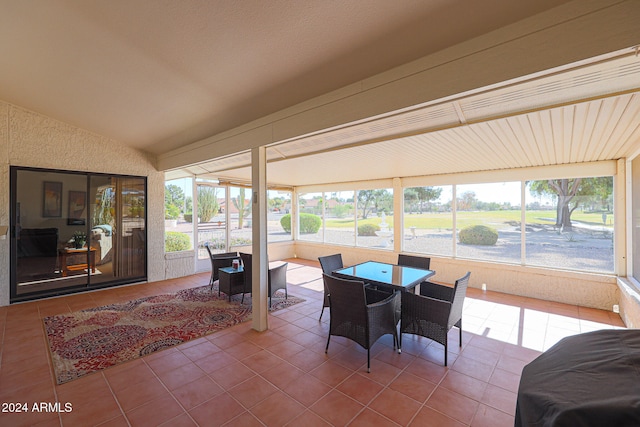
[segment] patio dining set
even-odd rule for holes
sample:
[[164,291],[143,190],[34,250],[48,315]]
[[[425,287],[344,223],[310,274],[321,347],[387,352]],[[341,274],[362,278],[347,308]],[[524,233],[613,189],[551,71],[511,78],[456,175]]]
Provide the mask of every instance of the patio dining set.
[[348,267],[344,267],[341,253],[318,258],[323,271],[324,289],[324,303],[320,317],[321,320],[325,306],[330,308],[330,327],[325,351],[328,352],[331,336],[342,336],[354,341],[367,350],[367,369],[370,373],[370,348],[384,335],[393,334],[394,348],[401,352],[403,334],[415,334],[434,340],[444,346],[444,365],[447,365],[448,332],[454,326],[459,329],[461,346],[462,340],[462,310],[470,275],[470,271],[455,282],[453,287],[427,281],[436,273],[430,267],[430,258],[399,254],[397,265],[370,261]]

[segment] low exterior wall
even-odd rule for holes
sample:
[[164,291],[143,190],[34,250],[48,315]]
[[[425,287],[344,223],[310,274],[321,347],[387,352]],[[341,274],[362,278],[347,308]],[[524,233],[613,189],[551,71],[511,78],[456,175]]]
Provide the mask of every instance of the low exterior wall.
[[[620,304],[620,294],[615,276],[603,275],[538,268],[431,256],[431,268],[436,271],[433,281],[452,284],[458,278],[463,276],[467,271],[471,271],[470,286],[480,289],[485,283],[487,290],[516,295],[611,311],[614,304]],[[320,256],[342,253],[344,265],[351,265],[369,260],[391,263],[397,263],[397,252],[376,250],[296,241],[295,253],[298,258],[316,260]]]
[[620,315],[625,324],[629,328],[640,328],[640,289],[637,282],[624,278],[619,278],[618,283],[620,291],[620,300],[619,305],[620,311]]

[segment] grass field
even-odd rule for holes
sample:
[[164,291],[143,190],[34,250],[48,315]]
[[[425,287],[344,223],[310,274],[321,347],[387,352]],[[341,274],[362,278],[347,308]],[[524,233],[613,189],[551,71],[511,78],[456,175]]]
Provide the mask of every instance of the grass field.
[[[463,211],[457,212],[457,224],[459,229],[471,225],[488,224],[498,229],[512,226],[521,222],[521,210],[504,210],[502,211]],[[452,229],[452,215],[448,213],[425,213],[421,214],[404,214],[405,227],[415,227],[421,229]],[[526,211],[526,222],[531,225],[535,224],[554,225],[556,216],[556,211]],[[594,226],[603,226],[602,213],[588,213],[576,210],[572,215],[572,221],[577,221]],[[354,222],[353,218],[345,219],[327,218],[325,227],[336,228],[354,228]],[[358,224],[373,224],[378,225],[382,222],[380,217],[375,216],[362,220],[358,220]],[[606,228],[613,228],[613,215],[608,214]],[[389,228],[393,228],[393,216],[386,216],[386,222]]]

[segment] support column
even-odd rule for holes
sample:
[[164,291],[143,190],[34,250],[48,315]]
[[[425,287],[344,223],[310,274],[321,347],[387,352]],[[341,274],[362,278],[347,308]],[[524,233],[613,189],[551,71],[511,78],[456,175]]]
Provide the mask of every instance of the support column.
[[263,331],[268,329],[268,265],[267,242],[267,213],[266,168],[266,147],[261,147],[252,148],[252,263],[252,326],[254,330]]
[[403,204],[404,197],[403,193],[402,182],[400,178],[393,178],[393,194],[394,198],[393,207],[394,211],[393,216],[394,222],[393,226],[394,236],[394,252],[399,253],[402,251],[402,245],[404,237],[403,222],[404,207]]

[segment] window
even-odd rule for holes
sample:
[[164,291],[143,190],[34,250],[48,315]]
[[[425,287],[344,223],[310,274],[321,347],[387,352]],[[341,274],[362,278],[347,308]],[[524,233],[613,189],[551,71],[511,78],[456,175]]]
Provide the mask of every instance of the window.
[[464,185],[458,185],[456,189],[456,218],[458,243],[457,248],[457,256],[467,258],[515,263],[521,263],[521,182],[500,182],[499,183]]
[[298,199],[299,213],[298,217],[299,239],[304,241],[323,242],[324,231],[322,221],[322,217],[324,210],[324,202],[323,193],[300,193]]
[[526,215],[526,263],[532,265],[589,271],[614,272],[613,243],[613,176],[547,180],[527,182]]
[[250,188],[240,187],[229,187],[230,203],[229,207],[230,229],[230,247],[239,246],[252,245],[252,194]]
[[403,226],[404,250],[410,252],[433,254],[447,256],[453,256],[453,218],[452,203],[453,197],[452,186],[435,186],[433,187],[423,187],[405,188],[404,193],[404,222]]
[[325,207],[325,243],[354,246],[355,242],[355,223],[354,192],[352,191],[325,193],[326,206]]
[[269,243],[274,242],[292,240],[292,233],[290,225],[291,221],[291,192],[285,191],[268,190],[267,194],[268,202],[267,225],[267,238]]
[[192,178],[183,178],[181,179],[165,181],[165,252],[175,252],[194,249],[193,227],[192,223],[193,219]]
[[393,189],[375,189],[373,190],[359,190],[357,193],[357,207],[358,211],[357,226],[357,236],[356,245],[360,247],[378,248],[389,250],[393,250]]

